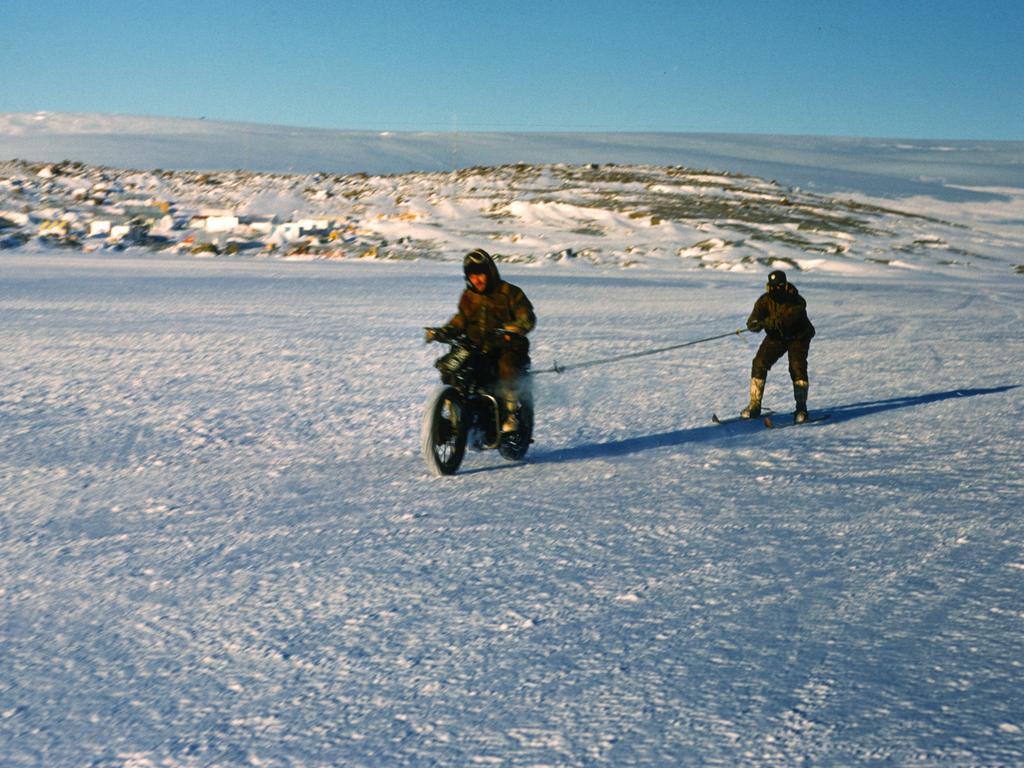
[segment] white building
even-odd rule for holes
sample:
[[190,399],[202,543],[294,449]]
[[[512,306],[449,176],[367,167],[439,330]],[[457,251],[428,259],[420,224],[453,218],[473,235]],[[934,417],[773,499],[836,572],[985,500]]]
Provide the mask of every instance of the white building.
[[239,224],[239,217],[232,215],[224,215],[222,216],[207,216],[205,223],[205,230],[212,233],[219,232],[229,232],[237,228]]

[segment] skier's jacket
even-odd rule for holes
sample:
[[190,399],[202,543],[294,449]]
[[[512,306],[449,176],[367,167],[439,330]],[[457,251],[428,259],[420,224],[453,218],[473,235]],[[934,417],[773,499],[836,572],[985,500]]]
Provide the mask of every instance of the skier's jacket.
[[[534,328],[536,320],[532,304],[520,288],[501,279],[493,259],[487,254],[484,263],[487,274],[487,284],[484,292],[477,292],[466,276],[466,288],[459,299],[457,312],[445,325],[446,330],[458,329],[464,331],[472,343],[487,352],[494,351],[499,347],[524,355],[528,354],[529,343],[525,335]],[[492,332],[507,325],[518,328],[519,335],[511,335],[503,341],[497,340]]]
[[810,340],[815,334],[815,330],[808,317],[806,310],[806,302],[794,285],[787,283],[783,289],[764,293],[758,298],[746,323],[748,328],[755,331],[763,329],[768,338],[779,341]]

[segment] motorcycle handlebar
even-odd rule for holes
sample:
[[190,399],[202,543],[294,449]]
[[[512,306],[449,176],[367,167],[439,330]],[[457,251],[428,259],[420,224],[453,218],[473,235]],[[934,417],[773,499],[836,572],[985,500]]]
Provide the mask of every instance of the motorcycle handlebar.
[[444,328],[440,327],[424,327],[425,335],[425,340],[428,344],[433,341],[443,343],[448,343],[458,341],[464,337],[463,332],[458,332],[454,333],[446,332]]
[[[443,343],[448,343],[459,342],[466,343],[468,339],[465,333],[461,331],[449,332],[440,327],[424,327],[427,343],[433,341]],[[496,340],[505,337],[513,337],[524,338],[525,334],[503,328],[497,328],[487,333],[489,337]]]

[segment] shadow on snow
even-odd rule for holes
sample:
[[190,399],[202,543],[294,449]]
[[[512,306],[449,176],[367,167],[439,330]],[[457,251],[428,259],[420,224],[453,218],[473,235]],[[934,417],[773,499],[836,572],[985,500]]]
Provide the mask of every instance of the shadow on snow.
[[[651,450],[688,444],[714,441],[726,436],[733,436],[765,430],[759,418],[748,421],[719,425],[711,424],[704,426],[602,443],[593,443],[536,453],[527,458],[527,462],[533,464],[558,463],[619,456]],[[1022,385],[1006,385],[992,388],[959,389],[914,396],[905,396],[838,406],[818,411],[832,414],[828,420],[802,425],[802,429],[819,428],[883,412],[918,406],[950,399],[1000,393],[1015,389]]]

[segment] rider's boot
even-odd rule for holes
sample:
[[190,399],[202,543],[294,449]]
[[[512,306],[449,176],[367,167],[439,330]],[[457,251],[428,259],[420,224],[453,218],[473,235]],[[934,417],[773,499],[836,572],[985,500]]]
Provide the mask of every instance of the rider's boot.
[[501,427],[502,433],[515,432],[518,428],[518,421],[517,417],[518,405],[518,401],[509,399],[505,403],[505,411],[506,415]]
[[742,410],[740,416],[745,419],[760,417],[761,411],[761,405],[766,379],[762,378],[751,378],[750,383],[750,401],[746,408]]
[[809,382],[805,380],[798,380],[793,382],[795,404],[794,421],[797,423],[802,423],[806,421],[808,417],[807,406],[807,401],[809,386]]

